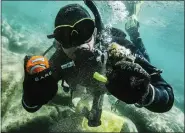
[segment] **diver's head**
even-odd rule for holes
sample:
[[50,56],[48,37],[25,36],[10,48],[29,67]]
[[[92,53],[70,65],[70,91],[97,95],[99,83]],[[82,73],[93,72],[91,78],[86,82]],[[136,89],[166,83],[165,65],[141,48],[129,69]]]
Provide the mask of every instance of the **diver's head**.
[[76,56],[75,53],[76,50],[82,48],[91,51],[94,49],[94,45],[96,36],[97,29],[96,29],[94,20],[91,17],[87,10],[78,4],[71,4],[61,8],[58,13],[55,20],[55,28],[54,32],[53,37],[54,38],[60,43],[63,50],[69,58],[74,59],[75,59]]

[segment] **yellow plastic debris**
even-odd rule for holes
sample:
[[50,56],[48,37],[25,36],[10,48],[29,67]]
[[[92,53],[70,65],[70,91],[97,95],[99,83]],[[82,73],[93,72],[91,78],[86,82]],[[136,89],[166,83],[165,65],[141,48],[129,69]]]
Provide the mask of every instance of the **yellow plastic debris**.
[[102,75],[97,72],[96,71],[93,75],[93,78],[101,82],[106,83],[107,81],[107,77],[106,77]]

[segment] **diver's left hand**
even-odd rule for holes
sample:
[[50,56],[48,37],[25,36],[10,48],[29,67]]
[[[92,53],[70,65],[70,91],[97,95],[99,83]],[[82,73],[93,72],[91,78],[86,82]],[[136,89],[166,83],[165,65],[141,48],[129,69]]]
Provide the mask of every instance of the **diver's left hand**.
[[129,104],[139,103],[145,95],[146,94],[148,93],[148,89],[150,81],[150,76],[139,64],[127,61],[122,61],[124,60],[117,62],[113,67],[113,69],[109,72],[107,73],[107,77],[109,82],[106,85],[107,88],[110,93],[114,96],[120,100]]

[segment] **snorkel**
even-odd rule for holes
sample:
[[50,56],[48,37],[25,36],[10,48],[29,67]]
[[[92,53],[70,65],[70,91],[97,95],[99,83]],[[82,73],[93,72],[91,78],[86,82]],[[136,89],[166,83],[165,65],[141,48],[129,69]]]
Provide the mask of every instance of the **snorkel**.
[[99,35],[104,28],[104,26],[102,20],[102,19],[98,10],[98,9],[95,4],[92,0],[84,0],[84,2],[87,6],[92,12],[95,18],[95,23],[97,30],[97,32]]

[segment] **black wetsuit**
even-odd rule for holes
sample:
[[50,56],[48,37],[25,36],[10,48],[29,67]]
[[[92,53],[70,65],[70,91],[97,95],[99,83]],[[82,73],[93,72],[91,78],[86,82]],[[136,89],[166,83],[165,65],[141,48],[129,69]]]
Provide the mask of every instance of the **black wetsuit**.
[[[56,49],[56,52],[54,53],[49,61],[51,66],[53,70],[53,76],[57,82],[62,79],[63,80],[67,81],[70,87],[75,88],[77,84],[80,84],[86,86],[91,89],[96,96],[96,92],[100,93],[102,92],[100,91],[105,89],[105,85],[100,83],[96,81],[92,78],[93,73],[96,72],[105,73],[104,70],[105,64],[106,66],[106,61],[102,63],[98,63],[86,64],[82,65],[79,69],[78,65],[74,66],[70,66],[69,68],[62,69],[62,66],[72,61],[71,59],[67,57],[60,46]],[[155,90],[155,96],[154,100],[152,104],[146,107],[148,109],[154,112],[163,112],[168,111],[172,107],[174,100],[173,90],[171,86],[164,80],[160,74],[151,77],[151,84],[154,86]],[[128,48],[134,53],[138,54],[139,56],[144,58],[145,57],[148,61],[149,59],[148,54],[147,54],[143,44],[141,37],[134,41],[135,45],[129,41],[125,39],[125,33],[115,28],[113,29],[112,30],[112,41],[117,43]],[[33,98],[34,104],[29,104],[36,107],[34,108],[28,108],[23,102],[23,106],[27,111],[32,112],[34,112],[38,110],[42,105],[48,103],[45,101],[47,101],[51,100],[54,95],[56,94],[57,90],[52,90],[53,92],[52,96],[49,96],[50,91],[45,91],[45,93],[48,93],[48,96],[43,97],[46,99],[42,99],[42,95],[38,98],[34,100],[34,96]],[[156,72],[157,68],[153,66],[148,62],[147,64],[139,64],[150,74]],[[30,94],[25,90],[24,89],[23,100],[23,101],[27,102],[26,96]],[[35,103],[37,102],[38,104]]]

